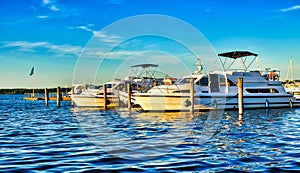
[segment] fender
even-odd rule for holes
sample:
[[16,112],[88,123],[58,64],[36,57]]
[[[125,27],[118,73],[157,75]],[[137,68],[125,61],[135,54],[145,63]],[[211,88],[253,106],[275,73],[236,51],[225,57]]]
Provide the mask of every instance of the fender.
[[268,109],[270,105],[269,101],[267,100],[269,99],[266,99],[265,104],[265,108],[267,108]]
[[290,108],[293,108],[293,102],[291,98],[289,104],[290,104]]
[[216,100],[214,99],[212,103],[212,107],[216,109],[218,108],[218,105]]

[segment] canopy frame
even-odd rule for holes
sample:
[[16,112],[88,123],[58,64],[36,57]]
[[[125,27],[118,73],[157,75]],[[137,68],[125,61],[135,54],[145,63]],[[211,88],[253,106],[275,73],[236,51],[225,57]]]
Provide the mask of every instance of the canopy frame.
[[[239,59],[242,65],[244,71],[248,71],[251,66],[254,62],[256,60],[258,60],[258,54],[253,53],[248,51],[233,51],[229,52],[223,53],[218,54],[219,58],[220,61],[224,71],[226,71],[230,70],[234,63]],[[248,60],[249,58],[250,60],[250,62],[248,62]],[[251,58],[253,59],[251,61],[250,57]],[[225,59],[220,59],[223,58]]]
[[[159,65],[153,64],[140,64],[136,65],[130,66],[130,71],[132,71],[138,79],[139,78],[144,77],[142,76],[145,72],[145,78],[155,78],[155,75],[154,74],[156,73],[158,66]],[[152,67],[152,71],[151,73],[151,69]]]

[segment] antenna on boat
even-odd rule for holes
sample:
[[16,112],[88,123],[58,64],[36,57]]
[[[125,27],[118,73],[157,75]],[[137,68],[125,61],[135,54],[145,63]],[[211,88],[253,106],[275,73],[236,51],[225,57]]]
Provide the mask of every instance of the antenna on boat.
[[200,57],[198,57],[196,65],[198,69],[199,70],[195,71],[195,74],[200,74],[203,69],[201,64]]
[[288,67],[288,71],[286,76],[286,80],[288,80],[289,74],[291,78],[291,81],[294,81],[294,73],[293,64],[293,60],[291,56],[290,58],[290,62]]

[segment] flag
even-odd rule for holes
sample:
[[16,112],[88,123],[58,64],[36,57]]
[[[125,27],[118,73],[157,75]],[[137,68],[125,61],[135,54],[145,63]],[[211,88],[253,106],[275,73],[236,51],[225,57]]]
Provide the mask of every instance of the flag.
[[34,73],[34,68],[33,66],[30,72],[29,76],[32,76]]

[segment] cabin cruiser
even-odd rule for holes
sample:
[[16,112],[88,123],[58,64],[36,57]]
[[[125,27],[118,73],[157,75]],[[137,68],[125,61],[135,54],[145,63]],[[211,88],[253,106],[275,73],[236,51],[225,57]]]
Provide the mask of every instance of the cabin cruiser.
[[[209,74],[201,73],[201,66],[197,67],[199,68],[198,73],[183,77],[172,85],[164,86],[166,85],[156,86],[145,93],[134,93],[132,97],[134,104],[141,106],[144,111],[180,111],[189,110],[191,105],[190,89],[191,87],[190,83],[191,79],[194,81],[194,97],[195,109],[201,110],[222,109],[238,109],[238,78],[243,78],[243,104],[244,108],[274,108],[294,106],[299,105],[299,102],[294,98],[292,94],[287,94],[280,81],[266,79],[261,75],[260,71],[250,71],[249,69],[257,57],[257,54],[247,51],[233,51],[219,54],[219,58],[224,71],[218,71],[210,72]],[[231,69],[232,65],[240,59],[243,69]],[[252,61],[247,60],[246,60],[252,57]]]
[[[73,85],[73,94],[71,94],[71,97],[75,104],[79,107],[104,107],[104,93],[103,86],[98,86],[91,84],[75,84],[77,85]],[[118,83],[114,81],[109,82],[105,83],[107,90],[107,105],[110,106],[118,106],[118,96],[117,96],[112,93],[112,88]]]
[[[156,78],[156,74],[158,65],[154,64],[140,64],[131,66],[130,67],[129,75],[122,80],[118,79],[111,82],[108,82],[105,84],[107,89],[107,102],[108,106],[117,107],[115,106],[120,106],[120,103],[127,104],[128,93],[127,84],[130,84],[131,88],[131,93],[142,92],[146,92],[155,85],[159,85],[164,82],[168,82],[172,83],[169,78],[163,79],[165,78]],[[71,97],[77,106],[82,107],[104,107],[104,92],[102,86],[97,86],[89,84],[78,84],[80,85],[75,85],[74,90],[74,94],[71,95]]]
[[139,65],[134,65],[130,66],[129,76],[126,77],[114,87],[112,88],[112,92],[119,97],[120,103],[127,105],[128,103],[128,83],[130,86],[130,90],[131,94],[134,93],[144,93],[151,89],[151,88],[155,86],[159,86],[165,84],[171,84],[175,82],[175,78],[172,78],[168,75],[164,73],[160,74],[164,76],[159,76],[158,72],[157,71],[158,65],[154,64],[137,64]]

